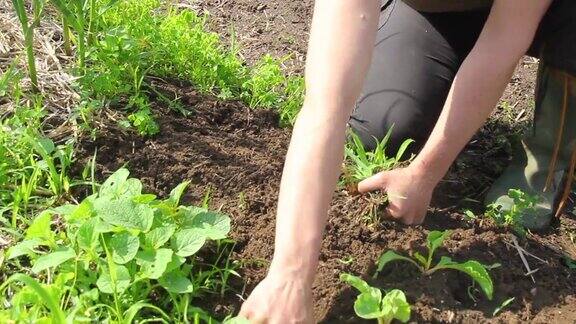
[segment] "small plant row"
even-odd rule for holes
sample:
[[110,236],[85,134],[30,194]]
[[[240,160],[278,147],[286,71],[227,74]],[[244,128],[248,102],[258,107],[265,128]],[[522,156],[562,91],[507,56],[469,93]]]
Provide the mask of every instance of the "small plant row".
[[[405,261],[414,265],[426,276],[440,270],[457,270],[470,276],[473,281],[479,285],[489,300],[493,298],[493,283],[486,266],[475,260],[471,260],[461,263],[444,256],[433,266],[433,258],[435,250],[442,246],[445,239],[452,233],[448,230],[443,232],[439,231],[432,231],[428,234],[427,241],[428,254],[424,256],[417,252],[413,253],[413,258],[400,255],[393,251],[388,251],[382,254],[377,263],[377,270],[373,277],[375,278],[391,261]],[[360,293],[354,304],[356,315],[364,319],[376,319],[379,324],[390,323],[395,319],[406,323],[410,318],[410,308],[405,295],[401,290],[393,289],[384,294],[380,289],[371,286],[358,277],[348,274],[341,274],[341,280],[356,288]]]
[[[288,125],[293,122],[303,101],[304,83],[302,76],[285,76],[281,66],[283,60],[278,60],[266,55],[251,69],[240,58],[235,43],[227,48],[220,42],[218,34],[207,31],[205,16],[199,16],[189,9],[179,10],[169,4],[164,5],[158,0],[48,0],[49,4],[56,8],[61,17],[65,52],[76,55],[76,65],[73,70],[78,78],[78,90],[85,100],[94,100],[99,103],[95,106],[108,105],[122,108],[130,112],[127,119],[144,135],[154,135],[160,130],[154,120],[148,95],[155,90],[146,82],[149,76],[176,78],[190,82],[200,90],[213,93],[224,99],[235,98],[243,100],[251,107],[261,107],[279,110],[282,124]],[[28,71],[34,90],[39,91],[33,46],[34,29],[38,27],[42,18],[46,17],[45,0],[34,0],[32,4],[33,12],[32,18],[28,18],[24,1],[13,0],[13,4],[22,25],[28,62]]]
[[[180,205],[180,200],[188,185],[187,181],[176,187],[164,201],[153,195],[143,193],[140,180],[130,178],[127,169],[120,169],[106,180],[96,193],[75,204],[66,205],[42,212],[28,227],[22,240],[7,251],[6,260],[18,263],[22,270],[7,279],[0,287],[1,297],[0,322],[20,321],[31,322],[74,323],[79,321],[129,323],[142,319],[164,322],[187,322],[192,319],[212,320],[203,310],[192,306],[194,298],[226,289],[229,276],[237,275],[226,253],[226,238],[230,229],[230,217],[200,207]],[[216,256],[213,264],[207,264],[195,256],[206,244]]]

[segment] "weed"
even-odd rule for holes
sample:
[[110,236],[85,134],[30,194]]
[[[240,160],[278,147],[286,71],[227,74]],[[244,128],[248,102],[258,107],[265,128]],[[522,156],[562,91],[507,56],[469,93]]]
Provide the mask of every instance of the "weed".
[[32,0],[33,17],[31,22],[29,21],[26,10],[25,1],[23,0],[12,0],[13,5],[21,24],[24,37],[24,41],[26,50],[29,76],[31,80],[32,87],[35,92],[39,92],[37,73],[34,51],[34,29],[38,27],[44,6],[44,0]]
[[354,308],[357,315],[364,319],[376,319],[379,324],[387,324],[396,319],[402,322],[407,322],[410,318],[410,306],[407,302],[404,294],[401,290],[395,289],[390,291],[383,295],[380,289],[369,286],[365,281],[358,277],[345,273],[340,275],[340,279],[357,289],[360,293],[354,304]]
[[415,252],[412,258],[400,255],[393,251],[388,251],[381,255],[378,261],[377,271],[374,276],[381,272],[386,265],[393,261],[406,261],[413,264],[425,275],[429,275],[439,270],[450,269],[457,270],[467,274],[476,282],[478,283],[490,301],[493,294],[493,284],[486,266],[474,260],[470,260],[463,263],[459,263],[448,257],[443,256],[436,265],[432,265],[434,253],[438,247],[442,246],[444,241],[451,233],[449,230],[443,232],[437,231],[432,231],[428,234],[427,241],[428,255],[424,256],[417,252]]
[[496,316],[499,313],[504,309],[510,305],[515,299],[515,297],[512,297],[505,300],[493,311],[492,316]]
[[366,151],[362,142],[358,135],[351,131],[349,134],[349,139],[345,147],[345,158],[343,175],[340,183],[349,184],[355,184],[379,172],[389,170],[399,166],[407,149],[414,141],[410,139],[405,140],[398,150],[395,156],[391,157],[387,156],[386,151],[386,147],[394,128],[392,127],[381,141],[377,141],[375,149],[371,151]]
[[489,205],[486,214],[486,216],[494,220],[498,225],[510,227],[514,231],[520,235],[524,236],[526,234],[526,230],[522,224],[523,222],[523,215],[528,211],[533,210],[539,199],[535,196],[531,196],[518,189],[510,189],[508,192],[508,197],[514,202],[509,208],[503,209],[501,205],[494,203]]

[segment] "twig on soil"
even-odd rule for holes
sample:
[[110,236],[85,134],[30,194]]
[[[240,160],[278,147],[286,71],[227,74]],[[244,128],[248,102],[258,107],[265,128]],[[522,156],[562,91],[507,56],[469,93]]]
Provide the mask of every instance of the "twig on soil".
[[525,250],[523,248],[519,246],[516,236],[512,236],[512,240],[514,244],[513,246],[516,248],[519,255],[527,271],[526,276],[530,276],[533,282],[536,283],[533,273],[534,273],[539,270],[538,268],[533,270],[531,270],[523,251]]

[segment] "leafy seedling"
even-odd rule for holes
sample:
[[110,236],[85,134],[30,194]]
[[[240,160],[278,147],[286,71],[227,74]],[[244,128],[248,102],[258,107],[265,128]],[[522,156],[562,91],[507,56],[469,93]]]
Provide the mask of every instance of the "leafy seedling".
[[499,204],[495,203],[488,205],[488,209],[486,215],[494,220],[498,225],[510,227],[514,231],[520,235],[524,236],[526,234],[526,230],[522,224],[523,222],[523,215],[528,212],[534,209],[538,201],[537,197],[529,195],[518,189],[509,189],[507,196],[513,200],[513,204],[508,208],[504,208]]
[[375,319],[380,324],[385,324],[390,323],[395,319],[406,323],[410,318],[410,306],[406,300],[405,294],[400,290],[394,289],[383,295],[382,291],[378,288],[372,287],[359,277],[344,273],[340,275],[340,279],[357,289],[360,293],[357,298],[354,304],[354,309],[357,315],[364,319]]
[[377,271],[374,277],[389,263],[393,261],[405,261],[411,263],[417,267],[420,271],[426,275],[430,275],[438,270],[451,269],[463,272],[470,276],[474,281],[478,283],[490,301],[493,295],[493,284],[486,266],[475,260],[471,260],[461,263],[454,261],[449,257],[443,256],[436,265],[432,265],[434,253],[438,247],[442,246],[445,239],[452,233],[448,230],[446,231],[432,231],[428,234],[427,241],[428,255],[424,256],[417,252],[415,252],[412,258],[400,255],[393,251],[388,251],[381,255],[378,261]]

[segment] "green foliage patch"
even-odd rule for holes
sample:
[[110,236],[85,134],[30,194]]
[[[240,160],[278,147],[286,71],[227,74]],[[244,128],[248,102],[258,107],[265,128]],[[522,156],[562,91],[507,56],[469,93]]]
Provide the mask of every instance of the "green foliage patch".
[[[0,310],[0,318],[26,321],[53,318],[66,314],[67,321],[96,321],[131,322],[136,319],[153,318],[159,321],[169,321],[174,317],[183,322],[196,315],[197,309],[188,309],[189,300],[211,291],[215,282],[225,286],[225,275],[236,274],[231,264],[222,268],[211,264],[218,271],[207,270],[195,255],[210,242],[217,245],[224,243],[230,229],[230,217],[195,206],[181,206],[179,201],[189,183],[182,183],[171,192],[169,198],[162,200],[153,195],[143,193],[141,181],[129,177],[127,169],[119,169],[104,182],[97,192],[77,204],[71,204],[47,210],[38,215],[26,230],[23,240],[7,250],[6,259],[19,263],[25,271],[37,279],[21,274],[13,275],[2,287],[3,306]],[[50,298],[39,298],[46,293]],[[151,299],[157,299],[160,303],[153,303]]]

